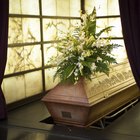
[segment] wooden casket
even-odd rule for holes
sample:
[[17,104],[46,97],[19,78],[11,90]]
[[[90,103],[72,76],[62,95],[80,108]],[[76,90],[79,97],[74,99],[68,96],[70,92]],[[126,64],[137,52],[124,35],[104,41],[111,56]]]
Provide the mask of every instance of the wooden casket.
[[92,81],[84,80],[82,80],[75,85],[61,85],[59,84],[49,91],[42,99],[54,120],[55,123],[59,123],[69,125],[84,127],[86,127],[97,121],[124,105],[139,97],[140,93],[140,92],[136,84],[131,71],[129,64],[126,61],[126,63],[119,65],[113,67],[110,73],[109,77],[104,74],[100,74],[93,77]]

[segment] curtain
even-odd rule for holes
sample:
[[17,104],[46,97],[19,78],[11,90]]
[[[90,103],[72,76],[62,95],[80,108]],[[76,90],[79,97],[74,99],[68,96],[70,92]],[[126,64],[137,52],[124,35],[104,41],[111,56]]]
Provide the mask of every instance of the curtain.
[[133,74],[136,82],[140,89],[140,0],[119,0],[120,13],[122,26],[123,35],[126,48],[126,50],[132,71]]
[[[2,83],[2,82],[4,74],[5,67],[6,63],[7,55],[7,48],[8,32],[8,22],[9,6],[9,0],[0,0],[0,10],[1,8],[0,13],[0,86]],[[0,87],[0,120],[2,119],[6,119],[7,117],[6,103],[5,100],[2,89],[1,90],[1,86]]]

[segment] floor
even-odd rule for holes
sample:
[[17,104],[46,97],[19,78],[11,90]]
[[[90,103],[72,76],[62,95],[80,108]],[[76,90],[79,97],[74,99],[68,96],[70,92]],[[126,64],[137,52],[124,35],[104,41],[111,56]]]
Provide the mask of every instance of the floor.
[[45,124],[47,123],[40,122],[43,120],[47,117],[49,117],[49,114],[44,104],[45,103],[39,102],[41,101],[37,101],[30,104],[21,107],[8,113],[8,120],[6,120],[0,121],[0,140],[140,140],[140,102],[138,103],[132,108],[129,111],[122,115],[114,121],[109,125],[103,129],[98,129],[90,127],[86,128],[81,128],[63,125]]

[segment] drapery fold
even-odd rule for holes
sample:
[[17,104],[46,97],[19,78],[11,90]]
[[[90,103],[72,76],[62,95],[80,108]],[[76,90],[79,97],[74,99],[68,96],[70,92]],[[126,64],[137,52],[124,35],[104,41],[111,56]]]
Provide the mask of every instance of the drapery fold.
[[8,36],[8,23],[9,7],[9,0],[0,0],[0,120],[2,119],[6,119],[7,117],[7,113],[6,104],[3,92],[1,88],[2,81],[3,79],[4,73],[7,57],[7,52]]
[[120,12],[122,27],[123,35],[126,48],[126,50],[132,71],[136,82],[140,89],[140,0],[119,0],[119,4]]

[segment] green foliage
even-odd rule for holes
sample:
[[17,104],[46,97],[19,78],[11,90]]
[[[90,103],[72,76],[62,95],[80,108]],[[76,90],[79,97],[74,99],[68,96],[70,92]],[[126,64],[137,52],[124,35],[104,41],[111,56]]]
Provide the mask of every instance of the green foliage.
[[58,44],[56,48],[58,50],[59,54],[56,58],[57,64],[57,70],[55,74],[54,79],[58,76],[59,77],[61,82],[70,82],[74,84],[82,77],[84,77],[90,79],[92,74],[99,73],[97,72],[108,74],[109,76],[110,66],[112,63],[116,63],[116,59],[114,57],[111,53],[113,49],[120,46],[120,45],[111,43],[111,36],[107,39],[102,38],[101,35],[105,32],[109,32],[113,26],[110,26],[103,29],[98,32],[96,31],[97,27],[96,22],[96,9],[94,8],[93,12],[89,15],[86,13],[81,16],[82,20],[82,24],[78,27],[76,26],[72,31],[67,33],[63,38],[58,38],[61,40]]

